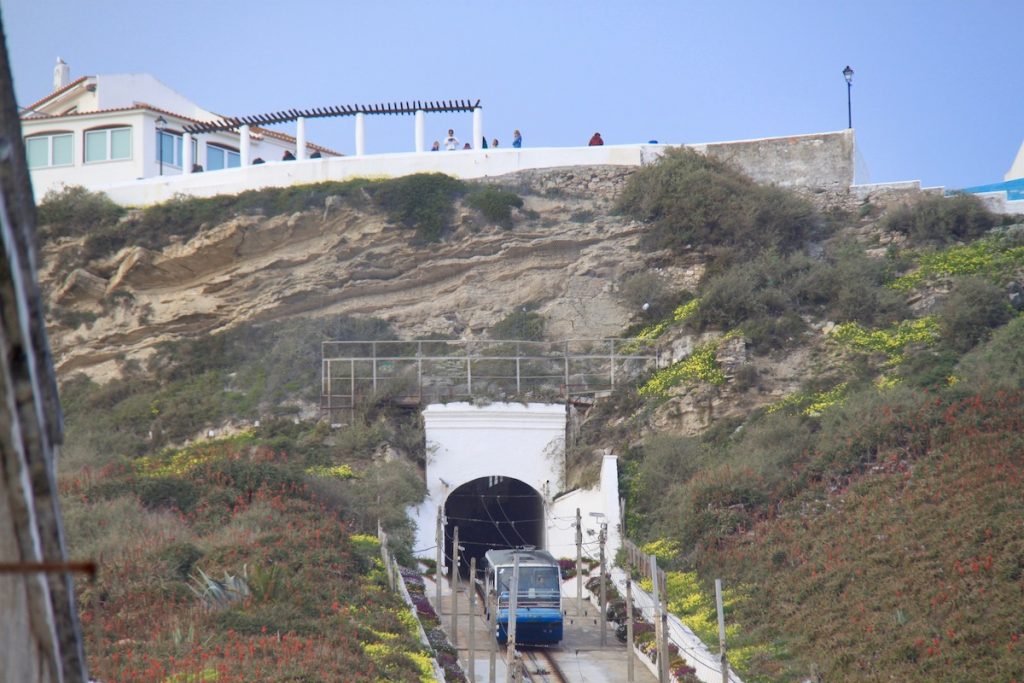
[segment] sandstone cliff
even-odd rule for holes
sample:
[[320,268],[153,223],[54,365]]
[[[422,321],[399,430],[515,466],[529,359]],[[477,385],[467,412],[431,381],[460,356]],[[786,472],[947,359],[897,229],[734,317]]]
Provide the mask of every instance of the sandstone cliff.
[[[242,215],[157,251],[130,246],[109,258],[65,273],[57,270],[61,252],[81,248],[73,239],[45,246],[43,280],[51,310],[71,309],[87,314],[74,328],[51,319],[51,338],[60,375],[82,370],[100,382],[117,376],[119,361],[147,359],[158,343],[185,335],[208,334],[243,323],[310,315],[346,314],[384,318],[406,338],[446,335],[471,338],[518,307],[529,303],[547,318],[550,338],[587,338],[620,334],[633,315],[615,294],[623,277],[653,266],[659,256],[637,250],[640,224],[611,213],[612,200],[631,170],[599,167],[522,173],[496,180],[518,190],[526,201],[511,231],[491,225],[469,209],[459,209],[456,231],[441,243],[411,247],[408,234],[371,209],[357,209],[330,198],[320,210],[281,216]],[[676,288],[695,287],[701,271],[698,265],[669,268],[660,271]]]

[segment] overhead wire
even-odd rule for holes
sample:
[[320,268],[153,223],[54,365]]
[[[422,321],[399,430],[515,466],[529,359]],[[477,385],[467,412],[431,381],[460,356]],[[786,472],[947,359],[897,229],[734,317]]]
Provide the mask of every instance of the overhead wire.
[[511,524],[513,529],[524,545],[530,545],[518,529],[513,521],[509,517],[503,506],[502,506],[500,498],[497,498],[495,502],[496,502],[500,511],[507,521]]

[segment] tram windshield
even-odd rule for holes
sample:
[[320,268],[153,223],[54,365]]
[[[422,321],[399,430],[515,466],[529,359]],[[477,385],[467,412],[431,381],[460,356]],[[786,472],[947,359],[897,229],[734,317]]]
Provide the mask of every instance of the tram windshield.
[[[528,594],[532,591],[536,593],[554,592],[559,590],[559,568],[550,566],[540,567],[533,567],[527,566],[519,568],[519,594]],[[499,593],[509,592],[512,581],[513,567],[500,567],[498,571],[498,589]]]

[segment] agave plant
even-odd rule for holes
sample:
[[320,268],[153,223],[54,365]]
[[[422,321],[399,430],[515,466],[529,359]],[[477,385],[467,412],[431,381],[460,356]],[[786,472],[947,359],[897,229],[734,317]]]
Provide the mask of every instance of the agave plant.
[[207,609],[222,609],[228,607],[231,603],[244,600],[250,596],[251,592],[245,578],[237,575],[232,575],[225,571],[223,580],[218,580],[208,575],[200,568],[196,566],[195,571],[190,577],[191,582],[187,585],[199,598]]

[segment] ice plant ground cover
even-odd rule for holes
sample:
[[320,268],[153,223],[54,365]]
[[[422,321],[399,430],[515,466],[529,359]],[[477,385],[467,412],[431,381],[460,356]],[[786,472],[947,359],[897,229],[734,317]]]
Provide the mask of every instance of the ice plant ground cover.
[[429,650],[419,643],[408,607],[387,586],[376,537],[360,534],[306,484],[320,475],[345,480],[351,473],[333,467],[309,477],[300,459],[266,444],[251,434],[151,456],[132,467],[118,466],[65,479],[61,482],[73,548],[98,550],[101,568],[98,584],[79,583],[80,606],[91,673],[104,682],[233,681],[432,681]]
[[[882,676],[899,680],[1024,680],[1024,623],[1020,607],[1024,585],[1024,408],[1020,392],[930,401],[914,414],[898,415],[881,408],[877,417],[883,438],[872,444],[878,455],[871,467],[842,481],[823,480],[798,498],[781,505],[776,515],[704,554],[701,567],[716,567],[728,584],[751,586],[729,614],[746,634],[767,639],[780,647],[814,654],[763,661],[746,680],[778,680],[809,671],[811,664],[829,680],[864,680]],[[864,445],[853,442],[837,448],[857,450]],[[854,607],[836,612],[836,603]]]

